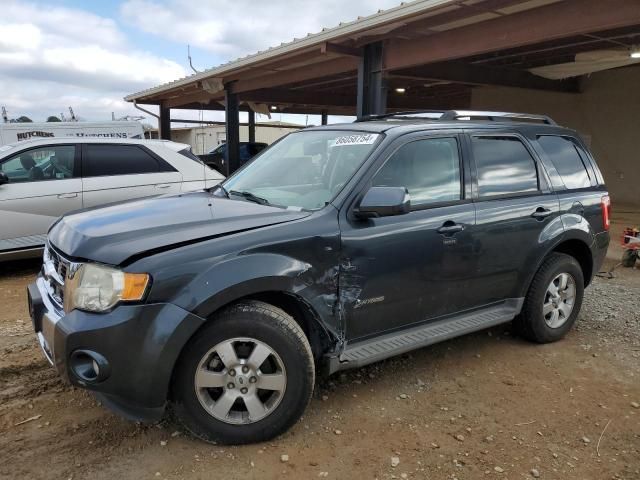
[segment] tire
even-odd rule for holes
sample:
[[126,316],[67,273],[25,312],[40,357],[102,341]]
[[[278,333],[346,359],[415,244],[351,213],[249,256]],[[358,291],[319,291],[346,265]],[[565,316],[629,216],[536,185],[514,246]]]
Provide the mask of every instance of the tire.
[[[520,335],[528,340],[539,343],[550,343],[562,339],[571,328],[579,314],[582,303],[584,291],[584,277],[580,265],[574,257],[560,253],[552,253],[543,263],[535,275],[526,296],[521,314],[514,321],[515,329]],[[569,296],[573,290],[573,299],[569,303]],[[565,278],[567,287],[560,286]],[[558,296],[552,294],[554,287]]]
[[174,371],[170,407],[174,417],[189,433],[205,441],[227,444],[244,444],[269,440],[288,430],[302,415],[312,396],[315,379],[315,367],[311,347],[301,327],[284,311],[269,304],[257,301],[244,301],[228,308],[219,313],[186,345]]
[[631,268],[635,265],[637,257],[637,251],[629,249],[625,250],[624,250],[621,261],[622,266],[627,268]]

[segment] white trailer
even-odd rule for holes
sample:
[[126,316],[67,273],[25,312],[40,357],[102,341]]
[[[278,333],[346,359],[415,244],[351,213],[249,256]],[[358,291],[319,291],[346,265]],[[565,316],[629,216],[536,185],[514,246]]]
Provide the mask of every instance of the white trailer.
[[57,122],[35,123],[0,123],[0,145],[8,144],[36,138],[65,137],[80,138],[84,137],[115,138],[121,139],[134,138],[140,139],[144,138],[142,123],[133,121],[112,121],[110,122]]

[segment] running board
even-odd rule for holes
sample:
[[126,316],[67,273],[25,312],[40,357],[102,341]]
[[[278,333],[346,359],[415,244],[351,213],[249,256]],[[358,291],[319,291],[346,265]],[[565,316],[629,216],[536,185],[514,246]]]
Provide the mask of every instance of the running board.
[[329,360],[329,373],[350,368],[356,368],[419,348],[508,322],[520,313],[524,299],[518,298],[504,301],[492,306],[440,320],[355,343],[346,347],[342,354]]

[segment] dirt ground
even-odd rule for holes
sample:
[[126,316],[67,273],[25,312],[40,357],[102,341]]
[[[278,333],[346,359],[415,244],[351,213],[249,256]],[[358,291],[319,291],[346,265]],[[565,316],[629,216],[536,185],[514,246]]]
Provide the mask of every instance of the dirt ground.
[[[303,419],[288,433],[269,443],[238,447],[209,445],[180,434],[173,424],[139,425],[119,418],[102,407],[88,393],[64,385],[43,358],[32,333],[26,307],[25,288],[40,267],[37,261],[0,265],[0,479],[261,479],[284,478],[385,479],[402,478],[441,479],[594,479],[640,479],[640,270],[618,269],[614,279],[597,278],[588,290],[577,326],[564,341],[549,345],[532,345],[510,335],[509,325],[467,336],[321,381]],[[638,213],[618,211],[613,231],[616,242],[622,225],[640,223]],[[620,256],[620,248],[612,245],[606,266],[611,267]]]

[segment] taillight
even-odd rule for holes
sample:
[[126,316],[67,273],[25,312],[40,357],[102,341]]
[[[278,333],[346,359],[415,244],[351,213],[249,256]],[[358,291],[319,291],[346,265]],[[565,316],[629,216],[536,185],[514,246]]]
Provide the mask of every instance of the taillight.
[[610,222],[611,206],[610,197],[608,195],[601,197],[601,206],[602,212],[603,224],[605,231],[608,231],[610,227]]

